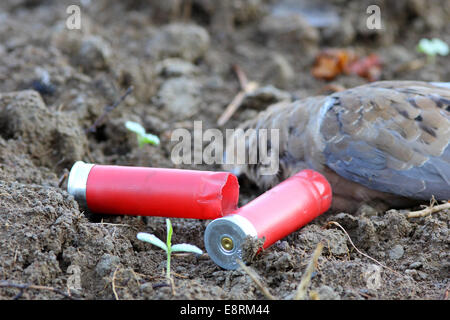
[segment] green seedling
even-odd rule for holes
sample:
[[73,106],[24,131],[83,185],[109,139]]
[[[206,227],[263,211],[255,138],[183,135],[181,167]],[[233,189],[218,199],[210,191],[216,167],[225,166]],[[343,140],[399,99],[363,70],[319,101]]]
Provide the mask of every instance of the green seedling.
[[193,245],[184,243],[172,245],[171,240],[173,231],[172,226],[170,219],[166,219],[167,231],[167,239],[165,243],[158,238],[152,234],[141,232],[137,234],[137,239],[150,243],[162,249],[167,252],[166,277],[170,280],[170,276],[171,254],[173,252],[186,252],[198,254],[200,255],[203,254],[203,251],[197,247]]
[[449,46],[445,42],[440,39],[436,38],[431,39],[422,38],[419,42],[417,46],[417,51],[423,53],[427,56],[427,61],[431,62],[435,60],[436,55],[445,56],[449,55]]
[[125,123],[125,127],[129,130],[135,133],[136,133],[139,147],[141,147],[146,144],[148,144],[159,145],[160,141],[158,137],[157,136],[152,134],[146,133],[145,128],[141,126],[138,122],[128,121]]

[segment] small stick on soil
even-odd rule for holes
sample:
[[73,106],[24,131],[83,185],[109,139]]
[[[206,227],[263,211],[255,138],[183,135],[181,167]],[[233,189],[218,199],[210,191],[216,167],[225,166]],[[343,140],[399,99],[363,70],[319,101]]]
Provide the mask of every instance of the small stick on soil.
[[113,111],[116,107],[122,103],[125,99],[133,90],[133,86],[130,86],[126,91],[114,104],[110,106],[106,106],[104,111],[102,115],[101,115],[97,118],[92,126],[86,130],[86,133],[93,132],[95,132],[98,126],[101,125],[104,120],[109,113]]
[[257,286],[261,291],[267,299],[272,300],[276,300],[276,299],[261,282],[255,272],[245,265],[241,260],[237,259],[237,262],[243,271],[248,274],[250,278],[254,281]]
[[136,282],[138,287],[140,286],[140,281],[136,273],[132,268],[131,271]]
[[174,281],[172,277],[169,278],[171,288],[172,290],[172,295],[175,296],[176,294],[175,285]]
[[186,279],[188,279],[188,276],[183,275],[178,273],[176,273],[172,271],[171,274],[179,278]]
[[351,239],[351,238],[347,232],[339,223],[334,221],[331,221],[326,224],[328,225],[333,224],[337,226],[344,232],[353,248],[360,254],[367,258],[371,260],[382,267],[385,268],[390,271],[397,275],[397,276],[402,277],[402,275],[396,271],[385,265],[377,260],[373,258],[361,251],[356,247]]
[[96,223],[90,222],[82,223],[82,225],[85,225],[91,227],[100,225],[103,226],[121,227],[126,227],[131,228],[137,230],[138,228],[134,226],[125,224],[121,224],[107,223],[102,222]]
[[112,281],[112,289],[116,300],[120,300],[116,291],[115,281],[116,279],[116,275],[119,269],[119,267],[116,267],[116,268],[113,274]]
[[66,171],[60,178],[58,183],[58,187],[61,188],[63,184],[68,177],[68,173]]
[[183,1],[183,13],[182,17],[183,21],[189,21],[191,17],[192,7],[192,1],[190,0],[187,0]]
[[248,81],[247,77],[241,68],[237,65],[233,65],[233,69],[237,75],[240,85],[241,89],[237,95],[233,99],[229,105],[226,108],[224,112],[220,117],[217,122],[218,126],[223,126],[232,116],[241,105],[244,99],[247,94],[252,92],[259,87],[258,83],[252,81]]
[[165,282],[161,282],[161,283],[152,284],[152,288],[155,289],[163,287],[167,287],[171,285]]
[[65,297],[66,298],[73,300],[77,300],[77,299],[73,297],[58,289],[52,287],[36,285],[28,284],[22,284],[14,283],[6,281],[0,281],[0,287],[7,288],[15,288],[20,289],[20,293],[13,298],[17,299],[21,297],[24,291],[29,289],[32,290],[37,290],[50,291],[56,293]]
[[309,286],[311,280],[312,274],[317,265],[318,258],[319,258],[323,249],[324,245],[323,243],[319,242],[312,256],[299,285],[296,293],[293,299],[296,300],[304,300],[306,296],[308,286]]
[[18,253],[19,251],[17,247],[15,250],[15,251],[13,259],[13,266],[14,266],[17,260]]
[[449,295],[450,283],[446,288],[443,296],[443,300],[447,300],[449,299]]
[[132,226],[127,224],[119,224],[109,223],[101,222],[99,223],[89,223],[91,224],[100,225],[115,226],[120,226],[125,227],[136,228]]
[[55,165],[55,167],[58,167],[60,165],[66,160],[65,157],[62,157]]
[[443,210],[450,209],[450,203],[449,201],[440,205],[435,205],[435,202],[432,202],[430,206],[422,210],[410,212],[407,214],[407,218],[413,218],[424,217]]

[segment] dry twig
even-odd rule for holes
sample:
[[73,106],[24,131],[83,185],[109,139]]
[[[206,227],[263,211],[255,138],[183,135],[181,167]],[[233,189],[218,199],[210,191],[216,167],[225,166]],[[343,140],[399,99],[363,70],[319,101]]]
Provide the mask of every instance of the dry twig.
[[371,260],[382,267],[385,268],[390,271],[401,277],[402,275],[396,271],[368,255],[363,252],[356,247],[351,239],[351,238],[347,232],[339,223],[334,221],[330,221],[327,225],[328,225],[332,224],[337,226],[344,232],[353,248],[360,254],[367,258]]
[[127,224],[123,224],[109,223],[103,222],[103,220],[99,223],[89,223],[92,224],[97,225],[114,226],[118,226],[134,228],[136,227]]
[[67,294],[61,290],[52,287],[36,285],[28,284],[22,284],[14,283],[7,281],[0,281],[0,288],[16,288],[20,290],[19,294],[17,294],[14,298],[14,300],[18,299],[22,296],[24,291],[27,290],[37,290],[50,291],[56,293],[65,297],[66,298],[73,300],[77,300],[77,299],[68,294]]
[[304,300],[306,296],[308,286],[309,286],[311,280],[312,274],[317,264],[318,259],[320,256],[324,246],[323,243],[319,242],[312,256],[299,285],[296,293],[294,297],[294,300]]
[[172,295],[175,296],[176,294],[175,284],[173,279],[171,276],[169,279],[172,292]]
[[126,91],[114,104],[110,106],[106,106],[104,111],[95,121],[91,127],[86,130],[86,133],[93,132],[95,132],[98,126],[102,124],[107,115],[111,112],[119,105],[123,102],[128,95],[133,91],[133,87],[131,85]]
[[58,183],[58,187],[61,188],[63,184],[68,177],[69,174],[66,171],[60,178]]
[[259,87],[258,83],[252,81],[248,81],[248,79],[244,72],[238,65],[234,65],[233,68],[238,78],[241,90],[237,94],[226,108],[224,112],[220,117],[217,122],[218,126],[223,126],[232,116],[241,105],[246,95],[254,91]]
[[276,299],[261,282],[255,272],[245,265],[241,260],[237,259],[237,262],[243,271],[249,275],[249,276],[254,282],[264,295],[267,299],[272,300],[276,300]]
[[449,295],[450,285],[449,283],[446,288],[443,296],[443,300],[447,300],[449,299]]
[[115,282],[117,273],[119,269],[119,267],[116,267],[115,271],[114,271],[111,283],[112,283],[112,289],[116,300],[120,300],[116,291],[116,289]]
[[424,217],[432,214],[433,213],[447,209],[450,209],[450,201],[447,201],[447,202],[440,205],[435,205],[437,201],[433,198],[431,203],[430,206],[422,210],[410,212],[407,214],[407,218],[413,218]]

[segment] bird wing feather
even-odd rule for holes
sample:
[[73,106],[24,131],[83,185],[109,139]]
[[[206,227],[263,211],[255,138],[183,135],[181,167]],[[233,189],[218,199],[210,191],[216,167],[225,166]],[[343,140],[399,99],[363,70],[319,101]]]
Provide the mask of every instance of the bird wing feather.
[[328,99],[332,100],[320,123],[320,132],[323,139],[323,152],[326,165],[344,178],[354,181],[372,189],[418,199],[429,199],[433,195],[439,199],[450,199],[450,86],[411,81],[382,81],[358,87],[333,94]]

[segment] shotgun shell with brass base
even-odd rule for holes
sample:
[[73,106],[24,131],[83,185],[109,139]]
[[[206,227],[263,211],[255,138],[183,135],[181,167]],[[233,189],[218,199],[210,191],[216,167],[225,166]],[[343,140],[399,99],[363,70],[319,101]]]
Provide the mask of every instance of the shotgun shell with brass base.
[[248,236],[264,239],[263,248],[267,248],[274,243],[300,228],[330,208],[332,197],[331,186],[324,176],[312,170],[303,170],[232,213],[222,218],[217,219],[208,224],[204,235],[205,247],[212,260],[221,267],[225,269],[236,269],[238,265],[235,259],[242,259],[244,242]]
[[131,215],[205,219],[215,219],[236,210],[239,194],[239,186],[237,178],[230,173],[175,169],[138,167],[88,164],[78,160],[70,171],[68,182],[68,192],[73,195],[78,202],[94,213]]

